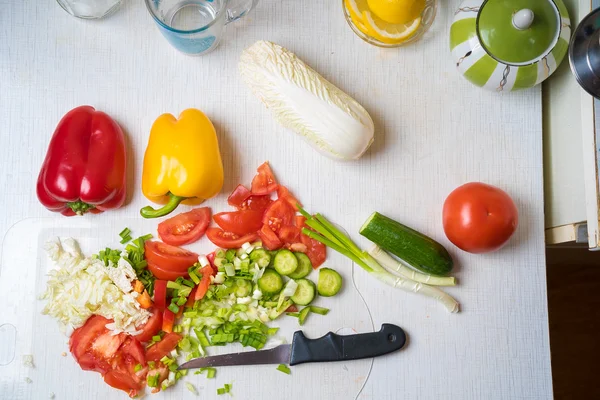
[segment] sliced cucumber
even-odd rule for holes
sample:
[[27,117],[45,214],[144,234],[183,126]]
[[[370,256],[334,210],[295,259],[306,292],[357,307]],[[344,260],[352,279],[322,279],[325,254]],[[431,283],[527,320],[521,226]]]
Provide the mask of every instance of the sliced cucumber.
[[271,260],[271,255],[265,250],[261,248],[259,249],[254,249],[250,254],[250,259],[254,264],[254,262],[258,264],[261,268],[265,268],[266,267],[270,264]]
[[311,310],[310,311],[310,307],[306,307],[302,309],[299,314],[299,325],[303,325],[307,317]]
[[291,279],[300,279],[306,277],[312,270],[312,264],[310,260],[306,254],[299,252],[294,253],[298,261],[298,266],[294,272],[288,275]]
[[315,296],[315,286],[313,282],[309,280],[305,279],[299,279],[295,281],[298,285],[298,286],[293,296],[291,296],[291,300],[296,304],[305,306],[311,303]]
[[262,292],[266,295],[271,295],[279,293],[283,287],[283,281],[279,273],[272,269],[268,269],[264,271],[262,278],[258,279],[258,286]]
[[341,288],[342,284],[342,279],[341,275],[334,270],[329,268],[321,268],[319,274],[317,288],[319,295],[325,297],[329,297],[333,296],[337,294]]
[[252,294],[252,284],[250,281],[243,279],[236,279],[235,293],[236,297],[246,297]]
[[274,258],[274,267],[277,272],[282,275],[288,275],[292,273],[297,269],[298,265],[298,260],[294,254],[291,251],[283,249],[276,254]]

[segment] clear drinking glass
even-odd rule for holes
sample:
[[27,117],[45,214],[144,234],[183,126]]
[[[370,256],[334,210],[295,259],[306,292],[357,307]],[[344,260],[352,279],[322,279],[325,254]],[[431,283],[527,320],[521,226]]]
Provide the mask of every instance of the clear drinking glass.
[[258,0],[145,0],[147,8],[160,30],[162,34],[173,47],[182,52],[189,55],[203,55],[216,48],[224,33],[224,26],[248,14],[256,4]]
[[122,0],[57,0],[58,4],[66,11],[75,17],[87,19],[96,19],[104,17],[114,12],[119,6]]

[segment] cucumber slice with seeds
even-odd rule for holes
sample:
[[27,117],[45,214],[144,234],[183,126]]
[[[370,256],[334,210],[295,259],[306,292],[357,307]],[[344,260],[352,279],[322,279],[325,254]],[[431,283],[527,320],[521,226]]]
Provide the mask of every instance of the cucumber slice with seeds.
[[277,272],[282,275],[288,275],[292,273],[297,269],[298,265],[298,260],[294,254],[291,251],[283,249],[276,254],[274,258],[274,267]]
[[252,262],[256,262],[261,268],[265,268],[266,267],[270,264],[271,260],[271,255],[265,250],[261,248],[262,249],[257,249],[253,250],[250,254],[250,259]]
[[291,279],[300,279],[305,277],[311,273],[312,269],[312,264],[310,260],[306,254],[299,252],[294,253],[298,261],[298,266],[294,272],[288,275]]
[[317,286],[318,294],[324,297],[329,297],[333,296],[337,294],[341,288],[342,284],[342,279],[341,275],[334,270],[329,268],[322,268],[319,272],[318,282]]
[[271,295],[279,293],[283,287],[283,281],[279,273],[272,269],[268,269],[264,271],[262,278],[258,279],[258,286],[262,292],[266,295]]
[[293,296],[291,296],[291,300],[298,305],[306,305],[310,304],[313,300],[315,296],[315,285],[312,281],[305,279],[299,279],[295,281],[298,285],[298,286]]
[[252,284],[250,281],[243,279],[236,279],[235,291],[236,297],[246,297],[250,295],[251,295],[252,289]]

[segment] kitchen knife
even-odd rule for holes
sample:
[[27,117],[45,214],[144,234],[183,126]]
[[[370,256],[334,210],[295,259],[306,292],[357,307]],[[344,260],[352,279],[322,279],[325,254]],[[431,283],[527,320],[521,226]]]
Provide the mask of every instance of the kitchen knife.
[[306,338],[301,330],[294,333],[292,344],[286,344],[267,350],[243,352],[204,357],[195,359],[180,365],[178,369],[185,369],[239,365],[280,364],[294,365],[312,362],[322,362],[351,360],[375,357],[387,354],[402,348],[406,342],[405,332],[398,326],[391,324],[382,324],[381,329],[377,332],[348,335],[340,335],[330,332],[321,338],[313,339]]

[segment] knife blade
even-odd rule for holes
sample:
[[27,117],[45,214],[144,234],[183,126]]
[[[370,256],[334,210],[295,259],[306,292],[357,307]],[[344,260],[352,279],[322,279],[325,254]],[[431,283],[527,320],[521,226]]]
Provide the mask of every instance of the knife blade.
[[302,331],[296,331],[293,337],[292,344],[286,344],[267,350],[234,353],[198,358],[182,364],[177,368],[184,369],[241,365],[284,364],[294,365],[312,362],[323,362],[353,360],[381,356],[400,349],[406,344],[406,335],[402,328],[392,324],[382,324],[381,329],[377,332],[348,335],[340,335],[330,332],[320,338],[314,339],[306,338]]

